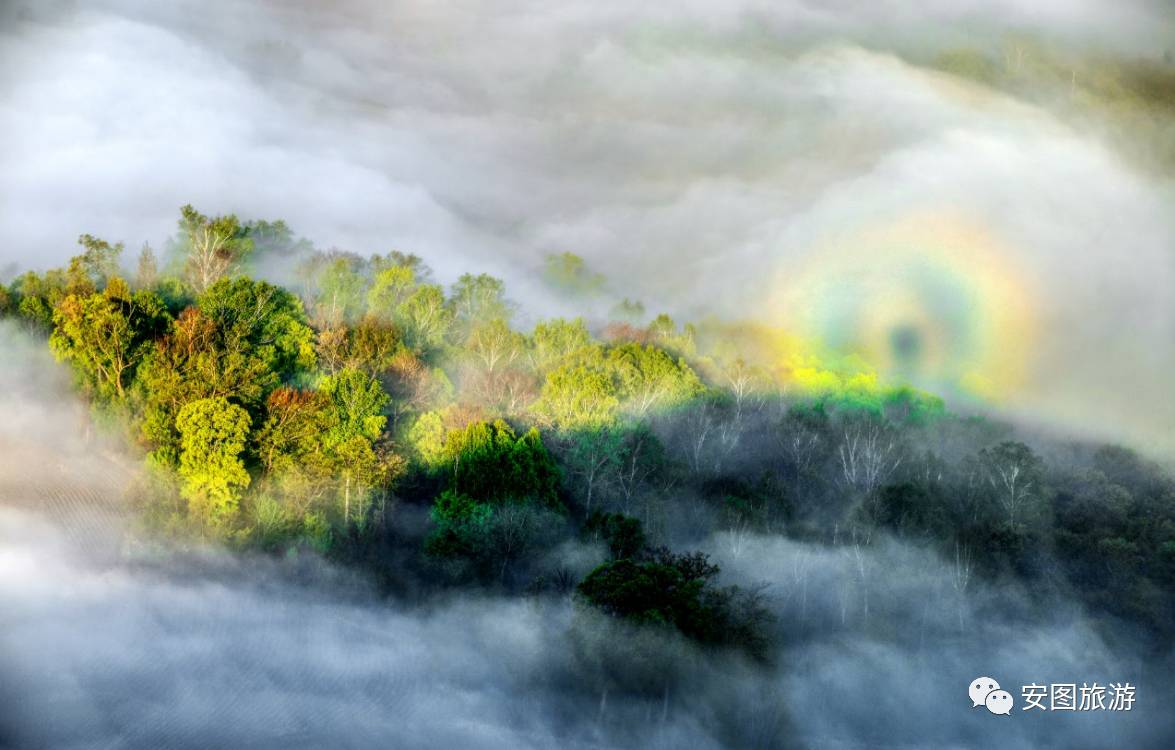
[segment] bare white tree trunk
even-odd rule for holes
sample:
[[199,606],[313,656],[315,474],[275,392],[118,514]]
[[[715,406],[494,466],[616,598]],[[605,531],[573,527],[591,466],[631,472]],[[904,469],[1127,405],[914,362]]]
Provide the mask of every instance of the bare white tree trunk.
[[192,283],[198,293],[202,293],[223,275],[231,263],[232,253],[228,246],[231,237],[220,233],[206,225],[188,233],[191,246],[189,258],[189,271]]
[[898,469],[902,462],[896,441],[885,436],[880,426],[875,424],[867,426],[856,425],[845,428],[841,444],[838,451],[844,483],[866,493],[871,492],[887,479]]

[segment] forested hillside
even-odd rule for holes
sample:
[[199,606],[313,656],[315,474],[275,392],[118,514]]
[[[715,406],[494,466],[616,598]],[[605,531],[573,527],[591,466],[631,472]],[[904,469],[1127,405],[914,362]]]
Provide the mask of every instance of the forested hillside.
[[[1175,634],[1175,481],[1127,448],[1037,438],[993,419],[953,413],[932,395],[879,381],[868,373],[828,372],[800,383],[730,332],[711,336],[625,301],[608,320],[548,319],[520,329],[520,306],[498,278],[467,273],[445,289],[422,258],[397,252],[369,256],[316,249],[281,223],[206,216],[185,206],[177,234],[160,257],[146,246],[135,260],[121,246],[87,235],[67,268],[22,274],[0,289],[0,311],[40,337],[70,369],[100,426],[141,454],[143,467],[132,496],[144,539],[164,537],[181,546],[209,541],[277,556],[319,554],[372,575],[389,595],[425,598],[450,588],[471,586],[520,596],[561,597],[662,633],[672,628],[706,647],[742,649],[752,660],[769,661],[780,632],[767,605],[778,570],[761,571],[762,586],[731,586],[697,544],[722,531],[736,557],[741,540],[776,535],[855,554],[894,538],[934,551],[961,596],[977,582],[1019,581],[1041,598],[1075,596],[1108,632],[1124,621],[1158,646]],[[549,256],[544,281],[568,299],[587,299],[603,280],[574,255]],[[291,282],[285,288],[252,276],[259,269],[281,268]],[[862,564],[859,608],[869,615],[868,572]]]

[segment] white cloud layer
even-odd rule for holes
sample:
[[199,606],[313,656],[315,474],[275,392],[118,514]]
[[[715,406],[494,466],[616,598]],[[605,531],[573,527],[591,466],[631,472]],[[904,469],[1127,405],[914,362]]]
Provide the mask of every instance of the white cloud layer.
[[534,288],[533,273],[547,251],[576,251],[611,278],[611,291],[675,313],[775,320],[773,305],[798,265],[819,263],[827,241],[914,215],[952,212],[992,233],[1032,288],[1037,336],[1023,387],[1006,404],[1021,414],[1166,451],[1175,410],[1167,394],[1175,355],[1173,183],[1124,160],[1094,129],[1061,121],[1048,109],[929,71],[911,62],[959,45],[998,51],[1007,34],[1028,34],[1084,53],[1156,59],[1175,46],[1171,13],[1159,2],[890,2],[682,3],[638,9],[619,2],[295,3],[154,3],[108,0],[97,3],[17,3],[7,8],[0,43],[0,120],[5,168],[0,175],[0,260],[43,266],[64,261],[81,231],[136,245],[161,242],[173,230],[178,205],[285,220],[319,244],[369,252],[400,249],[424,255],[447,281],[463,270],[484,270],[508,277],[515,295],[547,310],[567,310]]

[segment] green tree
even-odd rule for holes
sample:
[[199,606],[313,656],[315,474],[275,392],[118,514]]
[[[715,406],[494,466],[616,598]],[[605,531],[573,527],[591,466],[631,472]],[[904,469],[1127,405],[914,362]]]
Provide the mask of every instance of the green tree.
[[706,389],[694,371],[682,360],[675,360],[663,350],[651,345],[628,343],[610,349],[608,353],[608,363],[614,374],[619,392],[627,410],[639,417],[645,416],[654,408],[663,409],[681,406],[701,395]]
[[154,250],[145,242],[138,257],[135,279],[135,286],[140,289],[150,289],[154,287],[159,279],[158,265]]
[[402,329],[407,343],[418,352],[434,349],[442,345],[451,328],[453,319],[452,312],[446,305],[442,289],[436,285],[422,285],[409,295],[397,309],[395,319]]
[[492,422],[474,422],[463,429],[450,431],[446,438],[447,469],[451,472],[450,488],[481,501],[499,503],[511,500],[533,499],[554,509],[562,509],[557,494],[559,477],[556,465],[543,443],[538,431],[533,428],[520,436],[503,420]]
[[646,538],[639,520],[623,514],[594,512],[590,515],[584,527],[584,532],[589,538],[600,539],[606,543],[613,559],[635,558],[645,547]]
[[376,377],[393,368],[401,355],[407,353],[397,330],[389,324],[368,315],[351,327],[342,326],[318,331],[316,350],[321,368],[329,374],[334,374],[343,369],[355,369]]
[[51,331],[52,325],[53,309],[66,295],[67,282],[65,273],[59,269],[52,269],[41,275],[30,271],[15,279],[10,287],[16,302],[17,311],[21,319],[31,328],[45,332]]
[[555,319],[537,323],[529,340],[529,356],[532,364],[537,371],[544,373],[578,352],[582,351],[592,345],[592,338],[581,317],[570,321],[563,319]]
[[382,488],[402,471],[402,461],[377,442],[385,418],[378,413],[387,399],[376,381],[355,370],[345,370],[323,381],[323,388],[317,391],[278,388],[267,399],[266,420],[256,435],[258,456],[268,475],[288,498],[299,502],[297,512],[304,515],[322,499],[337,497],[342,523],[366,523],[372,500]]
[[465,349],[485,372],[492,373],[515,362],[523,354],[526,344],[525,337],[511,329],[506,321],[500,317],[474,325],[465,344]]
[[494,510],[490,504],[478,501],[467,495],[451,490],[446,490],[435,501],[430,512],[434,528],[426,540],[425,549],[429,554],[442,557],[472,557],[477,555],[483,539],[487,538]]
[[639,325],[645,318],[646,314],[646,310],[643,304],[638,300],[636,301],[625,298],[620,302],[616,304],[610,311],[609,316],[611,319]]
[[655,409],[668,409],[685,405],[705,392],[704,385],[693,370],[682,360],[675,360],[663,350],[651,345],[626,343],[603,350],[591,347],[579,350],[572,362],[548,372],[536,412],[562,430],[593,429],[613,423],[622,411],[640,420]]
[[176,422],[180,437],[179,474],[183,482],[181,493],[188,501],[191,514],[209,529],[226,530],[236,517],[241,493],[251,481],[241,456],[245,449],[251,421],[245,410],[223,398],[208,398],[187,403],[179,412]]
[[1041,498],[1043,475],[1043,462],[1027,445],[1013,441],[1005,441],[980,451],[979,456],[984,475],[998,503],[1008,515],[1008,523],[1015,526],[1018,518],[1023,519],[1037,510]]
[[258,459],[268,475],[284,475],[293,473],[306,477],[328,478],[330,470],[324,437],[337,427],[337,414],[328,395],[320,391],[281,387],[271,392],[266,401],[265,420],[255,436]]
[[311,369],[315,365],[314,335],[307,322],[300,300],[285,290],[264,282],[240,277],[233,279],[223,279],[210,286],[198,299],[198,308],[216,327],[216,345],[222,352],[254,357],[264,362],[266,370],[279,382],[289,379],[299,371]]
[[591,514],[594,500],[601,486],[614,477],[616,468],[621,459],[621,453],[623,445],[623,433],[615,427],[604,425],[582,427],[569,434],[566,440],[567,446],[564,457],[569,474],[579,479],[582,485],[585,511]]
[[349,438],[331,446],[338,478],[341,485],[340,496],[344,524],[348,524],[354,519],[361,526],[365,524],[376,491],[401,473],[402,464],[397,455],[384,451],[377,451],[377,445],[363,435],[353,435]]
[[449,306],[456,329],[460,337],[464,338],[478,324],[484,321],[499,319],[509,322],[512,314],[512,305],[506,301],[504,284],[501,280],[485,274],[463,274],[454,285],[449,302]]
[[88,293],[105,288],[108,280],[119,274],[119,260],[124,248],[123,243],[113,244],[88,234],[82,234],[77,243],[84,249],[81,254],[71,259],[67,275],[70,280],[70,291],[74,293]]
[[381,412],[390,400],[377,380],[358,370],[347,369],[321,380],[320,390],[328,398],[334,413],[333,425],[323,436],[325,445],[333,459],[334,470],[342,482],[340,492],[344,523],[350,522],[354,505],[358,521],[364,520],[373,491],[400,471],[399,459],[389,452],[376,450],[375,443],[382,431],[387,419]]
[[308,240],[296,238],[291,228],[281,219],[273,221],[257,220],[246,223],[245,229],[253,247],[251,257],[254,261],[271,257],[286,259],[307,255],[313,252],[313,247]]
[[184,310],[176,320],[169,335],[159,340],[138,368],[138,391],[144,404],[142,432],[156,460],[171,466],[178,460],[178,438],[174,419],[184,404],[197,399],[225,397],[245,407],[260,421],[266,397],[278,386],[293,379],[314,364],[313,333],[306,324],[300,301],[287,292],[265,283],[241,278],[221,280],[209,288],[195,307]]
[[414,269],[407,265],[390,265],[376,272],[366,298],[368,314],[390,322],[394,321],[399,322],[402,306],[416,289],[418,285]]
[[576,295],[585,296],[597,294],[602,290],[605,280],[603,276],[588,269],[582,257],[569,252],[558,254],[548,254],[545,259],[544,278],[548,283],[560,291]]
[[640,624],[658,624],[676,626],[686,634],[706,640],[716,640],[714,629],[715,613],[707,612],[703,594],[707,584],[720,570],[701,554],[677,556],[662,550],[651,559],[639,560],[623,558],[604,563],[591,572],[578,586],[577,593],[584,600],[608,614]]
[[598,429],[612,424],[616,418],[619,403],[613,381],[602,372],[582,365],[573,367],[565,365],[550,371],[543,386],[540,399],[535,408],[535,412],[561,430]]
[[334,427],[325,437],[328,443],[340,444],[356,436],[372,441],[378,438],[387,420],[381,413],[390,400],[378,381],[365,373],[354,369],[345,369],[336,374],[323,378],[318,388],[329,399],[336,416]]
[[636,559],[628,558],[615,559],[598,566],[577,587],[577,598],[611,616],[641,625],[674,627],[685,635],[705,644],[728,645],[743,648],[758,659],[766,658],[766,640],[762,628],[771,617],[754,592],[747,592],[734,587],[720,588],[711,583],[720,570],[702,553],[678,555],[661,548]]
[[359,272],[353,259],[347,256],[336,258],[329,262],[319,275],[318,282],[318,291],[315,301],[316,318],[323,326],[335,326],[356,319],[363,309],[363,297],[367,282]]
[[433,471],[447,467],[449,455],[446,451],[446,437],[447,433],[442,412],[438,411],[428,411],[419,415],[408,430],[408,441],[422,465],[428,470]]
[[84,296],[70,295],[61,301],[54,312],[54,330],[49,341],[57,359],[69,362],[86,389],[103,399],[124,398],[136,368],[150,348],[154,339],[166,330],[169,318],[158,295],[145,291],[120,297],[114,284],[104,292]]
[[663,473],[666,465],[665,448],[646,423],[640,423],[624,431],[616,459],[611,465],[612,472],[611,483],[617,490],[625,508],[629,508],[637,495],[646,489],[652,481]]
[[495,577],[502,583],[509,583],[511,566],[545,546],[561,523],[561,519],[550,509],[529,499],[497,504],[481,502],[461,493],[448,490],[437,499],[431,513],[433,528],[426,540],[425,549],[430,556],[462,560],[473,567],[474,574],[483,580]]
[[396,433],[410,415],[442,406],[452,398],[454,387],[442,368],[430,366],[414,352],[402,347],[391,358],[380,379],[392,399],[392,405],[389,410],[390,430]]
[[648,334],[656,343],[679,355],[694,356],[696,349],[696,332],[692,325],[685,324],[679,332],[677,325],[669,315],[660,314],[648,325]]
[[175,417],[184,405],[198,399],[232,397],[257,409],[271,390],[279,384],[275,374],[269,370],[267,361],[242,351],[227,351],[219,346],[216,325],[196,308],[187,308],[174,322],[170,334],[159,340],[144,358],[137,370],[137,389],[143,404],[142,432],[156,462],[173,467],[179,460],[179,436]]
[[382,256],[377,254],[371,257],[369,264],[373,274],[377,275],[385,269],[397,266],[406,268],[410,270],[416,283],[430,283],[432,276],[431,269],[424,263],[423,259],[415,254],[393,250]]

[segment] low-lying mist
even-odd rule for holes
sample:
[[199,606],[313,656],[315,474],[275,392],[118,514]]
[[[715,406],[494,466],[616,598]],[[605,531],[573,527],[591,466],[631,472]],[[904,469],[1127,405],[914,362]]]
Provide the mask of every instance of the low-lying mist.
[[[6,602],[0,638],[4,736],[17,747],[522,747],[967,747],[999,742],[1002,747],[1158,747],[1173,733],[1169,657],[1156,662],[1130,652],[1128,633],[1112,650],[1086,625],[1079,610],[1060,601],[1044,619],[1023,592],[952,589],[947,562],[893,543],[851,559],[818,547],[775,539],[745,540],[738,555],[716,551],[732,580],[770,578],[779,645],[771,666],[751,666],[735,655],[697,653],[684,643],[649,638],[577,611],[563,599],[511,600],[480,595],[412,607],[374,598],[362,584],[308,562],[235,559],[216,552],[98,564],[84,557],[43,519],[6,507],[0,515],[0,590]],[[1139,698],[1131,712],[1021,713],[1020,684],[1131,682]],[[970,708],[965,686],[978,675],[994,675],[1017,699],[1011,719]]]

